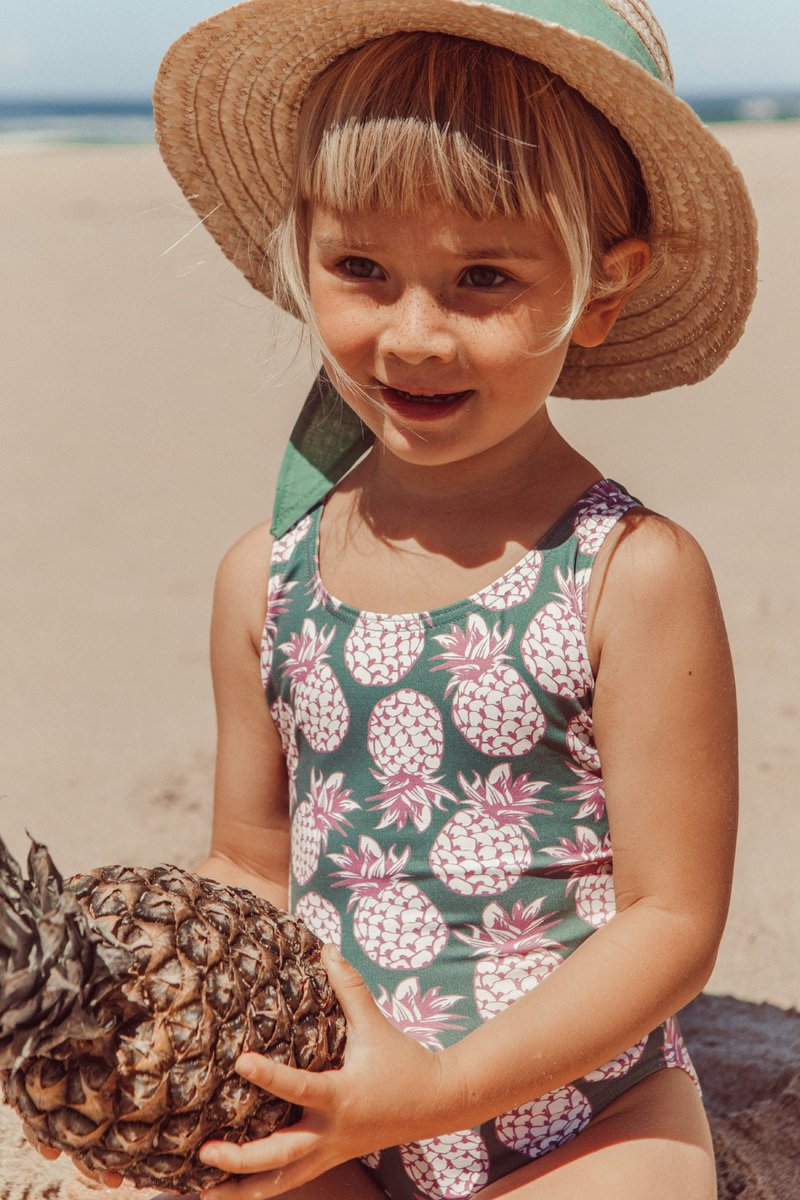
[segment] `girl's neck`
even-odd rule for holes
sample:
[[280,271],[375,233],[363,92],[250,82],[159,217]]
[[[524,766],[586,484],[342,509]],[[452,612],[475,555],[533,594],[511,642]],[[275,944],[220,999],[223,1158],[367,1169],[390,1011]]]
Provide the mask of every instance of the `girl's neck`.
[[360,512],[383,528],[394,525],[402,514],[401,525],[424,529],[430,520],[440,527],[450,514],[458,520],[504,525],[509,517],[515,525],[518,519],[535,524],[537,512],[550,510],[552,503],[580,492],[598,477],[596,469],[567,444],[547,418],[525,437],[513,439],[471,459],[432,466],[406,463],[377,444],[352,476]]

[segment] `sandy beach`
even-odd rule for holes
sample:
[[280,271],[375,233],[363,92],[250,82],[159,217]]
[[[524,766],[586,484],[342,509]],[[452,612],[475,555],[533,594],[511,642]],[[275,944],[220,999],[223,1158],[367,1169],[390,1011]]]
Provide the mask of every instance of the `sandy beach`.
[[[109,862],[197,861],[207,849],[215,737],[206,640],[214,575],[222,554],[239,535],[269,514],[277,464],[313,369],[292,323],[250,289],[198,224],[152,147],[47,151],[3,156],[0,207],[5,235],[0,314],[4,338],[1,397],[4,432],[0,449],[2,676],[0,703],[0,830],[15,854],[25,853],[25,829],[49,845],[65,873]],[[793,502],[800,442],[796,278],[800,244],[795,209],[800,183],[800,123],[719,127],[750,186],[761,228],[760,293],[743,341],[718,373],[703,384],[646,399],[602,403],[552,402],[555,422],[600,468],[646,502],[682,523],[698,537],[715,569],[736,663],[741,713],[742,804],[740,842],[730,920],[707,995],[732,998],[757,1015],[773,1052],[796,1064],[798,1018],[761,1020],[800,1005],[800,903],[795,877],[800,861],[798,701],[796,681],[800,667],[800,569]],[[727,1114],[781,1099],[779,1090],[754,1095],[745,1072]],[[744,1190],[729,1195],[786,1197],[795,1191]]]

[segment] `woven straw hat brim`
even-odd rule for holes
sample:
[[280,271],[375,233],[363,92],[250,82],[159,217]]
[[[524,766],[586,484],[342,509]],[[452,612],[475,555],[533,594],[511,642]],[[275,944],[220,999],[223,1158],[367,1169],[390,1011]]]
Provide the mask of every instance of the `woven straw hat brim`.
[[[641,395],[701,380],[713,372],[739,340],[756,291],[756,221],[744,182],[728,153],[672,89],[636,63],[599,42],[543,20],[471,0],[311,0],[295,7],[272,0],[249,0],[192,28],[170,48],[162,64],[153,94],[157,136],[165,162],[194,209],[227,256],[259,291],[271,296],[271,281],[264,248],[268,235],[284,214],[290,187],[298,113],[311,81],[334,59],[365,42],[400,31],[436,31],[489,42],[540,61],[578,90],[618,128],[638,159],[649,196],[652,236],[670,244],[666,264],[635,292],[606,342],[596,349],[570,348],[555,394],[590,399]],[[663,75],[669,79],[669,66],[659,29],[641,0],[611,0],[608,6],[648,36]]]

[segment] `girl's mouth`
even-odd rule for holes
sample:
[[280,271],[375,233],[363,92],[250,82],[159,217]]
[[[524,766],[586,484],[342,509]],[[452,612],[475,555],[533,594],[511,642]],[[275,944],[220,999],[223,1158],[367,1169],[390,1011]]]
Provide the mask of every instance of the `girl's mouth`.
[[474,395],[474,389],[456,392],[442,393],[413,393],[382,385],[380,389],[381,398],[385,405],[399,415],[409,419],[435,419],[448,415]]

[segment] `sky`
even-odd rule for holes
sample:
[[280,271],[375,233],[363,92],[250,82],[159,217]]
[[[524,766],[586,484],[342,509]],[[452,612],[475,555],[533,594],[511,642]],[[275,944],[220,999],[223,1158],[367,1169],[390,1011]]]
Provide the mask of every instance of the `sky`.
[[[170,43],[188,27],[221,8],[218,0],[0,0],[0,98],[82,98],[137,99],[148,97],[160,59]],[[668,36],[680,93],[692,95],[716,94],[728,91],[800,90],[800,0],[654,0],[653,7]]]

